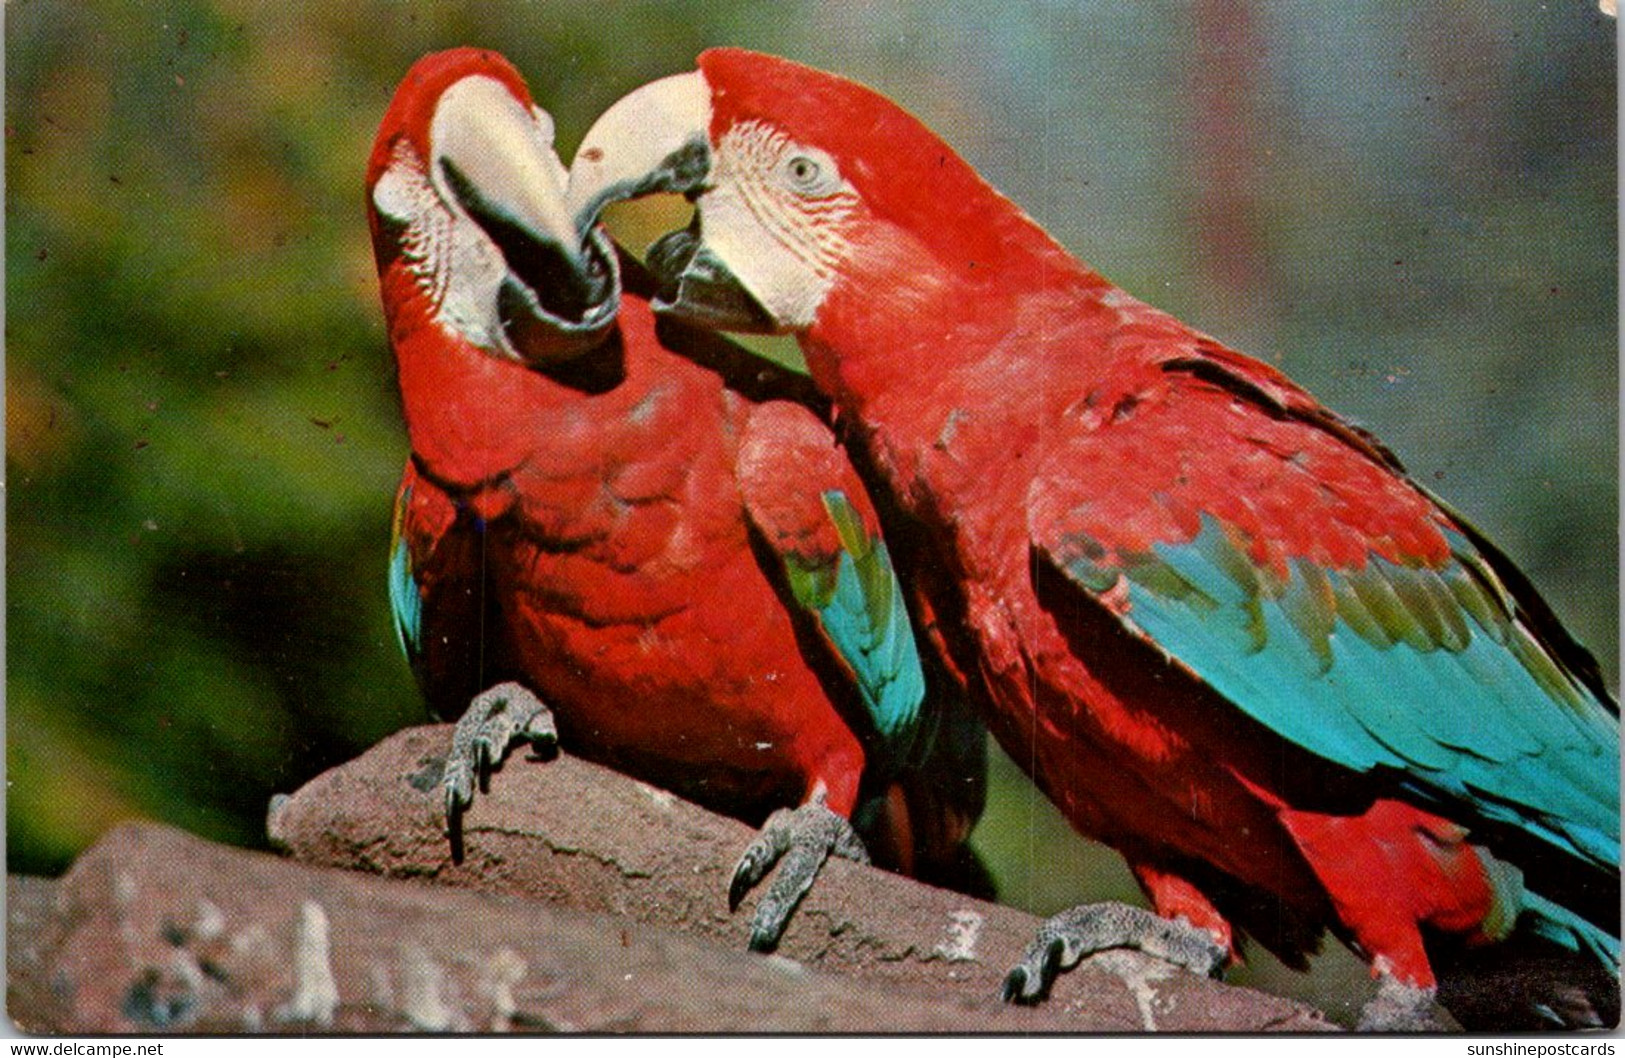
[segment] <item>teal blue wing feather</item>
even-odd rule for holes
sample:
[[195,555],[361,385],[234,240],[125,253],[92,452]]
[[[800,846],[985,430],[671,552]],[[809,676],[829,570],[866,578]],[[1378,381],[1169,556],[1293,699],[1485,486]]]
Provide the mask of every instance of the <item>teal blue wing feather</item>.
[[797,555],[784,555],[787,577],[796,600],[814,614],[829,643],[850,669],[871,722],[887,746],[905,755],[916,734],[926,692],[920,657],[905,602],[886,544],[878,535],[871,535],[849,497],[842,490],[832,489],[822,493],[823,505],[840,541],[840,554],[812,565]]
[[[1027,497],[1028,528],[1036,559],[1056,568],[1136,636],[1262,725],[1313,754],[1406,791],[1410,799],[1476,830],[1488,845],[1514,831],[1548,844],[1576,874],[1618,882],[1620,849],[1618,709],[1589,655],[1570,638],[1526,579],[1470,525],[1407,478],[1396,457],[1358,428],[1341,420],[1267,366],[1195,340],[1125,371],[1119,390],[1090,393],[1047,438],[1048,456]],[[1544,910],[1531,893],[1520,907],[1576,948],[1595,948],[1599,938]]]
[[885,765],[911,762],[919,736],[926,689],[922,664],[904,594],[860,480],[827,425],[803,407],[781,401],[770,401],[749,410],[735,464],[745,513],[768,552],[777,559],[794,605],[802,611],[850,676]]
[[805,407],[786,401],[767,401],[748,408],[736,456],[736,481],[759,561],[771,578],[786,585],[780,596],[815,657],[807,658],[822,675],[845,680],[843,718],[864,743],[865,769],[854,825],[880,855],[901,839],[908,847],[890,848],[898,866],[964,881],[961,846],[981,813],[986,789],[987,735],[941,651],[920,649],[937,634],[921,591],[906,595],[868,493],[830,427]]
[[1363,569],[1334,569],[1296,558],[1283,578],[1253,564],[1234,529],[1204,514],[1200,532],[1188,541],[1157,543],[1138,553],[1113,552],[1081,530],[1041,548],[1075,583],[1097,596],[1126,585],[1127,608],[1118,608],[1122,622],[1259,722],[1316,754],[1358,771],[1394,771],[1417,795],[1538,836],[1586,861],[1618,869],[1618,720],[1608,703],[1562,667],[1524,625],[1492,566],[1463,533],[1447,532],[1452,558],[1443,568],[1399,565],[1370,554]]
[[391,546],[388,573],[388,589],[392,615],[398,641],[409,662],[416,663],[422,652],[423,606],[420,588],[415,578],[412,557],[404,527],[412,496],[412,485],[406,484],[399,492],[392,521]]
[[491,653],[484,638],[489,616],[483,525],[432,481],[419,475],[409,460],[397,496],[392,524],[386,586],[397,639],[430,708],[438,718],[454,719],[462,714],[472,696],[491,685],[495,673],[508,671],[505,657]]

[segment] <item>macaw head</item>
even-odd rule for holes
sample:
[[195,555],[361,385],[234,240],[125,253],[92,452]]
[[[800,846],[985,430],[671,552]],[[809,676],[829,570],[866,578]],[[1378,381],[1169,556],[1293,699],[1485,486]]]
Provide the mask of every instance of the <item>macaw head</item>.
[[655,307],[718,329],[804,332],[828,325],[841,306],[885,296],[895,310],[925,312],[967,292],[991,291],[1079,265],[919,120],[869,87],[779,58],[735,49],[715,49],[700,55],[697,70],[646,84],[611,106],[588,132],[572,166],[568,199],[583,231],[611,201],[662,191],[683,193],[697,205],[694,223],[651,246],[648,262],[667,287]]
[[567,174],[553,150],[554,128],[551,117],[533,103],[520,73],[495,52],[462,47],[419,59],[401,83],[381,123],[367,172],[367,198],[375,255],[389,313],[419,312],[448,334],[496,357],[537,365],[557,362],[594,347],[615,319],[620,280],[614,250],[600,229],[583,236],[573,225],[563,195]]

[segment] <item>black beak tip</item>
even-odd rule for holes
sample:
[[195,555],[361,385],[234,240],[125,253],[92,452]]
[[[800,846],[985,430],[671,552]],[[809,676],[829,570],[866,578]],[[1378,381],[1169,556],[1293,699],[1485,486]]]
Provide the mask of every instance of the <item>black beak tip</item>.
[[550,241],[532,240],[524,254],[498,240],[508,261],[510,271],[498,291],[498,309],[507,340],[516,354],[529,363],[540,364],[570,359],[598,344],[613,325],[619,310],[621,276],[614,249],[604,234],[595,232],[574,250]]
[[656,312],[712,329],[746,333],[774,333],[779,329],[771,315],[719,259],[703,245],[697,221],[688,228],[668,233],[649,247],[646,263],[657,284],[656,295],[651,303]]
[[646,265],[658,283],[657,298],[662,301],[673,301],[678,297],[682,279],[700,247],[700,243],[695,226],[671,232],[655,241],[648,249]]

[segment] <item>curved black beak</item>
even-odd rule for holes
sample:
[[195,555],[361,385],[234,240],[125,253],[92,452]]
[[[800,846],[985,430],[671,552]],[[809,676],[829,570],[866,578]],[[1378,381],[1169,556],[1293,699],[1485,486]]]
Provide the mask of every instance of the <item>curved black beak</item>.
[[596,230],[585,235],[571,222],[564,184],[568,176],[553,150],[553,120],[539,108],[524,106],[494,80],[470,77],[446,90],[438,103],[431,126],[433,180],[442,197],[454,203],[487,236],[502,260],[502,269],[490,273],[500,334],[494,336],[509,356],[537,365],[573,357],[594,347],[613,324],[619,307],[620,278],[615,252],[607,236]]
[[700,235],[700,219],[697,214],[688,228],[672,232],[660,238],[649,248],[647,264],[659,284],[659,294],[651,303],[656,312],[672,316],[712,329],[750,333],[774,333],[777,329],[771,316],[729,270],[723,262],[704,245]]
[[442,175],[466,213],[486,234],[502,254],[508,270],[498,290],[498,309],[503,328],[516,353],[529,362],[544,362],[566,357],[589,348],[615,318],[619,301],[619,270],[613,245],[600,229],[578,240],[573,232],[544,228],[518,217],[500,201],[486,195],[448,159],[440,159]]

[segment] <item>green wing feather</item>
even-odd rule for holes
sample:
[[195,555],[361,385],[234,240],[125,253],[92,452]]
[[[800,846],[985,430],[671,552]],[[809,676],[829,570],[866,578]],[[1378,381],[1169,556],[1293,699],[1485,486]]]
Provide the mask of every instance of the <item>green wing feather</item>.
[[421,653],[422,643],[422,598],[414,576],[409,546],[404,531],[404,523],[412,495],[411,485],[400,490],[392,522],[388,584],[390,604],[399,643],[407,659],[415,664]]
[[1388,768],[1421,797],[1528,831],[1588,862],[1617,870],[1619,843],[1618,719],[1606,701],[1563,668],[1524,625],[1488,562],[1462,533],[1448,533],[1453,559],[1442,569],[1394,564],[1372,554],[1363,569],[1327,569],[1298,558],[1284,579],[1254,566],[1229,529],[1208,515],[1195,539],[1131,554],[1109,554],[1098,542],[1077,533],[1050,550],[1051,557],[1078,585],[1098,595],[1125,579],[1129,604],[1123,623],[1178,661],[1246,713],[1311,752],[1361,772]]
[[841,551],[834,561],[809,564],[794,556],[783,556],[788,584],[795,599],[815,616],[826,637],[851,670],[870,719],[886,745],[899,759],[907,755],[918,730],[926,682],[904,598],[884,541],[866,530],[861,515],[842,490],[832,489],[822,493],[823,504],[840,541]]

